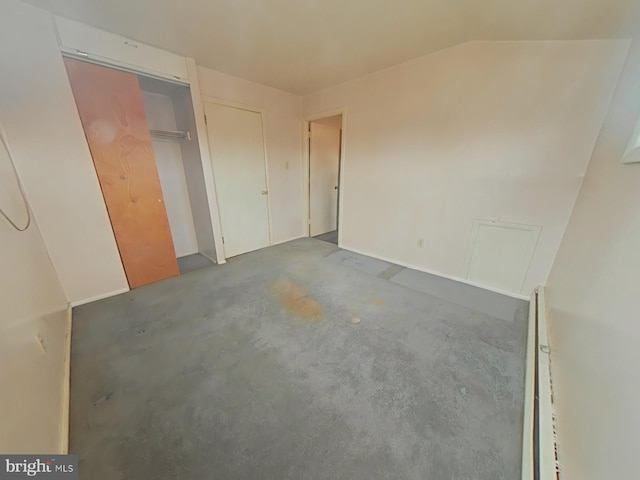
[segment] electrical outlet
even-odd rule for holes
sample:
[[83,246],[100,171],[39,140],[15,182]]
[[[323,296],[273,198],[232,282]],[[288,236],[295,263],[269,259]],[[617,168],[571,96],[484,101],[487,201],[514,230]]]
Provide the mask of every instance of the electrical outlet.
[[418,238],[417,241],[417,247],[419,248],[423,248],[424,246],[424,239],[422,238]]

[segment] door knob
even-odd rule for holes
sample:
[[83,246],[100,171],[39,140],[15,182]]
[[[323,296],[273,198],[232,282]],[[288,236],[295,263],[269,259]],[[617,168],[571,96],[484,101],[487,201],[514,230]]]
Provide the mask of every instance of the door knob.
[[264,190],[260,193],[263,195],[267,195],[268,193],[268,191],[266,190]]
[[334,189],[337,190],[338,190],[339,187],[338,186],[334,186]]

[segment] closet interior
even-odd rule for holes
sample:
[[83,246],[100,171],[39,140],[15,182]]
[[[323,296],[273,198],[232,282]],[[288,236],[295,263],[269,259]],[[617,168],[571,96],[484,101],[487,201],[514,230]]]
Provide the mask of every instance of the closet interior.
[[129,285],[133,288],[177,275],[184,271],[213,263],[216,257],[213,231],[191,95],[188,85],[121,70],[73,58],[65,58],[65,64],[94,164]]

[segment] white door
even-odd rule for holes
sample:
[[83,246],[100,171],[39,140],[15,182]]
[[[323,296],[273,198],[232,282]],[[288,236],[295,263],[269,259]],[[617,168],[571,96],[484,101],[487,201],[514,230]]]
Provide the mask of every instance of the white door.
[[310,235],[314,236],[333,231],[337,229],[338,190],[339,161],[340,151],[340,129],[332,126],[317,122],[310,122],[311,131],[310,146],[309,184],[310,190]]
[[222,227],[225,256],[230,257],[265,247],[270,245],[268,204],[262,118],[261,113],[228,106],[205,102],[205,110],[212,165]]

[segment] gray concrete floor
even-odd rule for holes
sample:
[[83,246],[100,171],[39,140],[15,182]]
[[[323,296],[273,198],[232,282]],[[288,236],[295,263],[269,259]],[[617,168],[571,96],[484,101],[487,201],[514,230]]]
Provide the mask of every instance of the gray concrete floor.
[[181,275],[187,273],[214,265],[209,259],[202,255],[198,253],[194,254],[188,255],[178,258],[177,260],[180,272]]
[[324,241],[332,243],[336,245],[338,244],[338,232],[339,231],[335,230],[313,237],[313,238]]
[[430,479],[514,479],[520,476],[526,309],[526,301],[516,305],[509,320],[500,319],[389,280],[399,269],[370,269],[359,256],[352,261],[334,245],[313,239],[302,239],[230,259],[226,265],[216,265],[74,309],[72,352],[70,451],[80,456],[80,478],[96,480],[143,479]]

